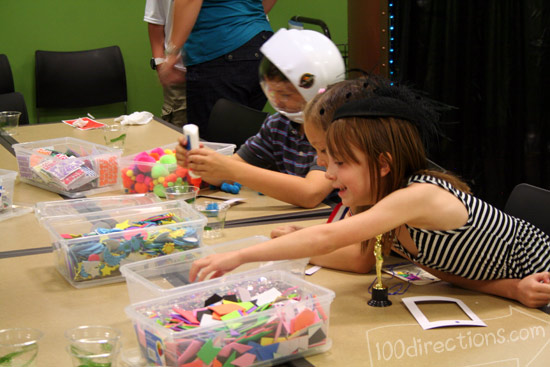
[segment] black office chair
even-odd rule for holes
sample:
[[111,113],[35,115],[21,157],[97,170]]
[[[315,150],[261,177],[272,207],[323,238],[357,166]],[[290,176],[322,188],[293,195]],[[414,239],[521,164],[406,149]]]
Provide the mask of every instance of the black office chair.
[[206,132],[200,134],[203,138],[209,141],[235,144],[238,147],[246,141],[250,137],[256,134],[259,130],[261,125],[269,114],[266,112],[260,111],[223,98],[217,101],[211,111]]
[[509,214],[527,221],[536,226],[544,232],[550,235],[550,191],[545,189],[524,183],[521,183],[516,186],[511,193],[506,203],[504,211]]
[[13,76],[10,64],[8,58],[5,54],[0,54],[0,94],[7,93],[11,93],[15,91],[14,86]]
[[36,107],[37,120],[39,123],[39,110],[48,108],[59,109],[79,108],[118,103],[124,103],[124,113],[127,114],[127,87],[124,62],[120,49],[117,45],[103,48],[82,51],[64,52],[36,50],[35,55]]
[[29,124],[29,121],[26,104],[24,98],[22,94],[18,92],[14,92],[10,93],[6,93],[0,94],[0,111],[17,111],[21,112],[19,123],[21,125]]

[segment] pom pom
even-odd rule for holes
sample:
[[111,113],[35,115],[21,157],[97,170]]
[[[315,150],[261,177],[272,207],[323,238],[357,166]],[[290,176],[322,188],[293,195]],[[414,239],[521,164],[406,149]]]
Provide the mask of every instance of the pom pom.
[[150,164],[136,164],[136,166],[140,172],[146,173],[150,172],[152,168],[152,164],[151,163],[156,163],[155,159],[146,153],[142,152],[135,156],[134,161],[137,162],[144,163],[148,163]]
[[175,172],[175,174],[179,177],[183,178],[187,175],[188,171],[188,169],[180,166],[177,166]]
[[138,193],[147,193],[149,190],[147,185],[143,183],[136,183],[134,186],[135,191]]
[[165,189],[163,185],[161,184],[157,185],[155,185],[153,190],[154,194],[158,196],[159,197],[163,198],[166,196],[165,193]]
[[153,149],[150,151],[150,155],[152,153],[157,155],[157,156],[161,157],[165,154],[165,150],[161,149],[163,148],[158,147]]
[[168,169],[165,165],[156,163],[152,168],[151,172],[151,176],[154,178],[158,178],[163,176],[167,176],[169,174],[169,170]]
[[172,173],[170,174],[168,174],[165,178],[166,181],[171,182],[176,182],[177,178],[176,174]]

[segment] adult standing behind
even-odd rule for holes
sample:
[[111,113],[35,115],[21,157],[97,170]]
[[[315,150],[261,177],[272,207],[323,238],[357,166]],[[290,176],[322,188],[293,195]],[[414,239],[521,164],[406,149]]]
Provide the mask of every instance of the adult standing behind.
[[[266,14],[277,0],[184,0],[174,0],[173,15],[173,27],[171,37],[165,53],[166,57],[165,66],[160,71],[159,76],[164,86],[187,81],[188,121],[199,126],[200,136],[208,141],[207,124],[211,110],[218,99],[225,98],[261,111],[266,104],[266,98],[260,86],[258,74],[258,69],[261,58],[260,47],[273,33]],[[187,70],[184,74],[173,66],[182,58]]]
[[[172,27],[172,20],[173,0],[146,0],[144,19],[148,24],[148,32],[153,56],[150,63],[152,69],[160,73],[160,70],[166,66],[164,56],[164,52],[169,40]],[[162,107],[162,119],[175,125],[181,127],[187,123],[187,117],[186,86],[184,80],[180,83],[175,83],[171,85],[163,85],[163,91],[164,101]],[[180,69],[184,65],[180,63]]]

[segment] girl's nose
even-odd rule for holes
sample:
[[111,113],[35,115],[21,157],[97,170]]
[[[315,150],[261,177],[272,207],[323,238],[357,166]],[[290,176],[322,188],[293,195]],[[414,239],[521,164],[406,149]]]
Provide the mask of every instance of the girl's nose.
[[330,167],[327,167],[327,169],[325,173],[325,176],[327,179],[332,181],[335,180],[335,177],[333,173],[330,169]]

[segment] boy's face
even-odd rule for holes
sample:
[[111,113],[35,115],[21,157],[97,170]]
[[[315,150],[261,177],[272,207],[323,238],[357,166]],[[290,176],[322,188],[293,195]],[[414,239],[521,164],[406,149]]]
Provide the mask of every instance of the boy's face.
[[262,85],[265,93],[271,104],[276,110],[291,113],[295,113],[300,112],[304,109],[306,102],[305,100],[292,84],[290,81],[282,81],[278,79],[267,79],[267,78],[262,81]]

